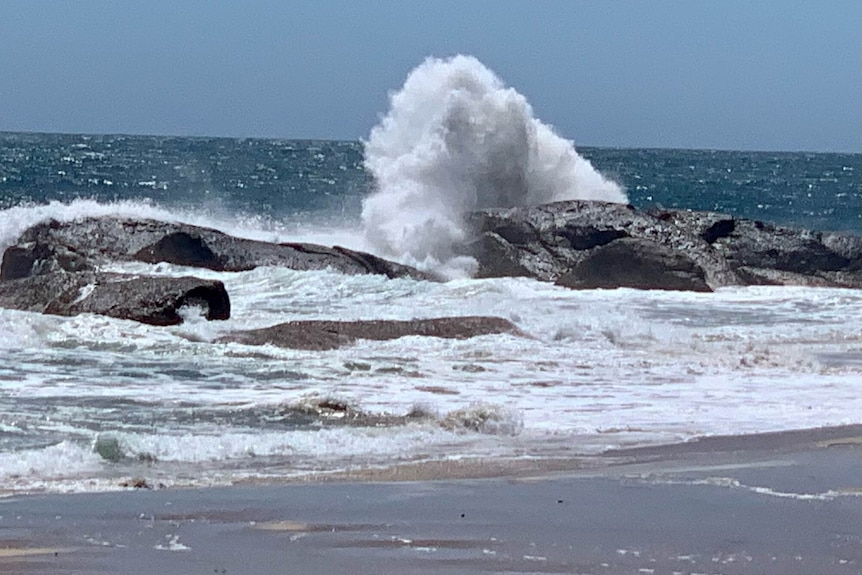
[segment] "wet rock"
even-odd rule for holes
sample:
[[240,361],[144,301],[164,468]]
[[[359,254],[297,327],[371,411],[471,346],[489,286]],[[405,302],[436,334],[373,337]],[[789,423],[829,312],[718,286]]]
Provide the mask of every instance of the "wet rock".
[[86,257],[63,246],[53,246],[40,242],[33,242],[26,245],[15,245],[10,247],[5,251],[0,268],[0,281],[17,279],[60,271],[79,272],[93,270],[93,266]]
[[201,238],[184,231],[180,231],[167,234],[152,245],[146,246],[134,254],[133,258],[143,262],[152,263],[168,262],[179,265],[204,268],[221,271],[225,269],[225,262],[209,248]]
[[712,212],[699,212],[684,210],[653,210],[644,212],[627,205],[585,201],[567,201],[539,206],[488,210],[469,214],[466,219],[475,234],[465,251],[478,260],[478,277],[526,276],[575,288],[605,287],[631,287],[649,289],[710,291],[724,286],[772,284],[862,288],[862,238],[852,235],[787,228]]
[[15,244],[6,250],[0,272],[0,280],[15,279],[59,270],[80,271],[106,263],[121,261],[163,262],[222,271],[245,271],[261,266],[279,266],[299,270],[317,270],[330,268],[348,274],[380,274],[391,278],[404,277],[431,279],[429,275],[412,268],[368,254],[343,248],[304,243],[273,243],[234,237],[216,230],[180,223],[113,217],[99,217],[63,222],[51,220],[32,226],[21,235]]
[[[798,274],[813,275],[826,271],[837,271],[845,269],[851,265],[852,255],[846,256],[823,243],[823,235],[818,232],[776,226],[757,221],[738,220],[733,233],[715,242],[716,249],[720,252],[736,267],[744,266],[793,272]],[[856,255],[856,266],[859,261],[858,249]]]
[[472,316],[406,320],[368,320],[346,321],[314,320],[288,322],[265,328],[231,333],[218,339],[222,343],[233,342],[248,345],[263,345],[268,344],[287,348],[311,350],[328,350],[351,344],[358,339],[389,340],[407,336],[423,336],[456,339],[463,339],[483,335],[504,333],[521,334],[520,330],[508,320],[495,317]]
[[718,239],[729,236],[735,229],[735,220],[730,216],[721,213],[702,211],[650,209],[645,213],[661,221],[669,223],[699,237],[709,244],[715,243]]
[[648,240],[629,238],[623,238],[589,251],[589,255],[556,281],[557,285],[579,289],[611,288],[624,287],[648,290],[674,290],[706,292],[711,291],[705,280],[705,271],[693,260],[684,254]]
[[230,300],[222,282],[188,277],[141,276],[85,272],[73,273],[55,271],[24,278],[0,282],[0,307],[58,315],[69,316],[85,313],[92,313],[154,325],[175,325],[184,322],[180,310],[185,307],[200,307],[208,320],[222,320],[230,318]]

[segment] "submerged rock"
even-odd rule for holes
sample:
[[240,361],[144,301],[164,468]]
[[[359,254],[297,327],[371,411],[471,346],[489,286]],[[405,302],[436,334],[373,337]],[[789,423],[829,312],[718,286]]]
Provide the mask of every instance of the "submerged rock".
[[414,268],[386,260],[369,254],[340,247],[329,247],[306,243],[272,243],[235,237],[213,229],[179,223],[115,217],[94,217],[65,222],[50,220],[28,228],[5,253],[0,271],[0,280],[10,280],[61,270],[73,272],[92,270],[102,263],[121,261],[163,262],[222,271],[245,271],[261,266],[279,266],[299,270],[317,270],[330,268],[348,274],[379,274],[392,278],[405,277],[431,279],[429,275]]
[[248,345],[263,345],[268,344],[287,348],[311,350],[328,350],[351,344],[358,339],[389,340],[407,336],[423,336],[456,339],[464,339],[482,335],[508,333],[522,335],[521,331],[510,321],[496,317],[468,316],[405,320],[368,320],[346,321],[314,320],[288,322],[261,329],[234,332],[217,339],[221,343],[233,342]]
[[862,288],[862,238],[847,234],[823,233],[777,226],[716,213],[679,210],[640,211],[628,205],[586,201],[568,201],[531,207],[487,210],[469,214],[467,220],[475,237],[465,252],[478,260],[478,277],[527,276],[577,289],[629,287],[644,289],[710,291],[724,286],[741,285],[799,285]]
[[208,320],[224,320],[230,318],[230,300],[222,282],[188,277],[141,276],[85,272],[71,273],[60,270],[22,278],[0,282],[0,307],[57,315],[70,316],[82,313],[92,313],[154,325],[175,325],[184,322],[180,310],[185,307],[200,307]]

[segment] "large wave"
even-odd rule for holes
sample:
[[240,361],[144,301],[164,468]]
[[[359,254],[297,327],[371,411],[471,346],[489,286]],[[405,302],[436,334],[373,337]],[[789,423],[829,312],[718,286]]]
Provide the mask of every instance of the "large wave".
[[455,247],[467,240],[462,221],[465,210],[532,205],[566,199],[587,199],[626,203],[627,197],[619,185],[603,177],[588,161],[576,153],[573,143],[561,137],[535,117],[526,98],[504,82],[474,57],[459,55],[448,59],[429,58],[410,72],[402,88],[390,95],[390,109],[364,143],[365,167],[373,177],[375,189],[364,203],[362,217],[367,242],[379,254],[451,277],[470,275],[475,269],[474,259],[456,255]]

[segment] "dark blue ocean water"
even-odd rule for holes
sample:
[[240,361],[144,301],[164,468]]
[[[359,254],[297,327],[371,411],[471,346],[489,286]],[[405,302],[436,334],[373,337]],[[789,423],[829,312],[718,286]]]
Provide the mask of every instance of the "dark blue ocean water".
[[[359,217],[361,201],[373,185],[362,166],[362,143],[354,141],[321,141],[95,135],[0,133],[0,209],[22,204],[90,198],[103,202],[122,200],[146,200],[162,206],[205,207],[277,219],[305,212],[327,212],[351,220]],[[595,168],[624,185],[632,203],[639,207],[657,206],[718,211],[749,218],[823,230],[861,232],[862,154],[657,149],[579,148],[579,152],[594,163]]]

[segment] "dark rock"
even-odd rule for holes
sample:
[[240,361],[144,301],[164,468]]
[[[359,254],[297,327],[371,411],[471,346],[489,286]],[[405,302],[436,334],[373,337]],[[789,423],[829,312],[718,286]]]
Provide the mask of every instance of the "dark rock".
[[31,242],[27,244],[11,246],[5,251],[0,269],[0,281],[15,279],[59,271],[68,271],[72,272],[91,271],[93,267],[87,258],[64,246],[58,246],[40,242]]
[[820,240],[823,246],[831,252],[847,260],[848,264],[843,271],[850,272],[855,272],[862,271],[862,236],[828,232],[821,234]]
[[617,239],[628,237],[628,232],[618,229],[600,229],[594,226],[580,226],[568,225],[563,228],[560,235],[568,240],[570,247],[575,250],[588,250],[597,247],[603,246]]
[[494,232],[486,232],[472,245],[468,247],[468,253],[481,253],[483,257],[483,263],[475,276],[480,278],[497,277],[534,277],[534,271],[527,268],[521,262],[522,252],[514,245],[508,242],[502,237]]
[[[469,215],[468,222],[476,232],[476,238],[470,246],[470,252],[479,262],[479,277],[499,277],[511,275],[525,275],[542,280],[555,282],[564,276],[563,284],[577,283],[571,273],[597,250],[628,238],[650,242],[644,252],[656,255],[659,245],[672,252],[684,254],[703,272],[703,282],[710,288],[739,284],[740,280],[726,261],[700,235],[700,230],[693,233],[677,226],[673,212],[660,217],[636,210],[630,206],[603,202],[568,201],[538,206],[500,210],[488,210]],[[681,289],[677,276],[682,269],[673,269],[665,276],[672,284],[659,288],[656,274],[641,284],[654,286],[658,289]],[[512,244],[496,232],[503,227],[511,238],[513,229],[524,228],[518,237],[530,239],[527,243]],[[591,258],[588,268],[601,267],[601,263]],[[619,287],[605,281],[603,287]],[[655,262],[667,258],[650,257]],[[629,278],[625,284],[638,283]],[[701,281],[689,285],[701,287]],[[612,255],[615,249],[604,253]]]
[[806,275],[788,271],[774,269],[770,269],[742,266],[737,271],[740,276],[747,285],[798,285],[812,287],[848,287],[846,286],[841,286],[839,281],[827,279],[818,275]]
[[719,239],[727,237],[735,230],[735,221],[732,219],[722,219],[715,222],[702,232],[701,232],[700,237],[709,244],[712,244]]
[[849,268],[852,260],[835,251],[823,243],[821,233],[805,230],[792,229],[748,220],[737,220],[733,234],[715,241],[714,245],[732,264],[736,268],[745,266],[785,271],[808,275],[814,275],[822,271],[837,271]]
[[686,255],[649,240],[630,238],[623,238],[590,251],[589,255],[568,272],[557,280],[556,284],[571,288],[584,289],[627,287],[640,289],[712,291],[705,281],[705,272],[699,265]]
[[6,252],[0,276],[0,280],[12,279],[59,270],[74,271],[89,269],[107,262],[124,261],[163,262],[212,269],[218,271],[245,271],[261,266],[278,266],[301,270],[317,270],[330,268],[348,274],[380,274],[391,278],[402,277],[432,279],[429,275],[410,267],[352,250],[300,243],[270,243],[231,236],[212,229],[178,223],[111,217],[81,219],[69,222],[47,221],[28,228]]
[[530,207],[487,210],[470,214],[465,219],[475,233],[466,252],[478,260],[478,277],[528,276],[573,287],[639,287],[651,289],[713,290],[722,286],[762,284],[803,285],[862,288],[862,238],[851,235],[785,228],[762,222],[733,218],[724,214],[683,210],[654,210],[642,212],[626,205],[584,201],[569,201]]
[[355,262],[368,273],[382,275],[392,279],[399,277],[410,277],[416,279],[432,279],[430,275],[424,273],[411,267],[384,259],[369,253],[361,252],[335,245],[332,249],[335,253],[350,259]]
[[406,320],[368,320],[346,321],[314,320],[288,322],[265,328],[231,333],[218,339],[222,343],[233,342],[248,345],[262,345],[269,344],[287,348],[313,350],[328,350],[351,344],[357,339],[388,340],[412,335],[456,339],[463,339],[488,334],[509,333],[522,335],[519,329],[509,321],[501,318],[493,317],[470,316]]
[[230,315],[230,301],[222,283],[190,277],[136,276],[119,274],[73,273],[58,271],[34,276],[0,282],[0,307],[58,315],[70,316],[82,313],[93,313],[123,319],[129,319],[153,325],[173,325],[182,323],[181,308],[188,306],[204,308],[208,320],[227,320]]
[[730,235],[735,230],[735,220],[728,215],[714,212],[703,212],[687,210],[677,210],[651,209],[645,212],[653,217],[683,230],[689,234],[698,236],[708,244],[712,244],[719,239]]
[[34,273],[34,267],[38,261],[48,258],[52,255],[46,245],[35,245],[32,249],[28,249],[17,246],[12,246],[6,250],[0,269],[0,277],[4,280],[10,280],[28,277]]
[[141,262],[154,263],[165,262],[192,267],[200,267],[220,271],[224,271],[224,265],[220,258],[206,245],[200,237],[192,235],[185,231],[181,231],[167,234],[155,243],[138,251],[133,257]]

